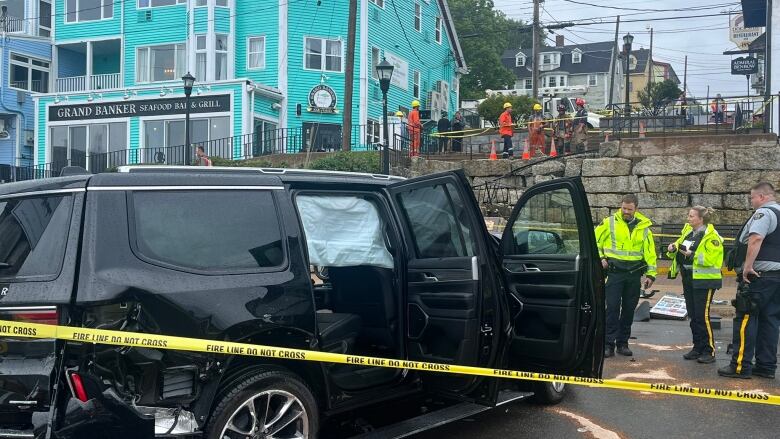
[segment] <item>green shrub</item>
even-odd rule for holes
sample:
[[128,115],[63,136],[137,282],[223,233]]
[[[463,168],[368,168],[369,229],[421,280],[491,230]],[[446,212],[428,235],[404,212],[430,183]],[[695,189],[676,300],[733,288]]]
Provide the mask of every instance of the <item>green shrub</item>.
[[310,169],[354,172],[371,173],[381,173],[380,152],[364,152],[342,151],[313,161],[308,167]]

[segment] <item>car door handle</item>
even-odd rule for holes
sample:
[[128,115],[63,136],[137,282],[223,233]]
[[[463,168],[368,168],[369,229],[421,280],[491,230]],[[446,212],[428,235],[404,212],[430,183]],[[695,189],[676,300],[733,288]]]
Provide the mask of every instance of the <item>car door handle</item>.
[[523,264],[522,266],[526,272],[539,272],[541,271],[538,267],[533,264]]
[[422,273],[422,277],[423,281],[430,282],[437,282],[440,280],[435,276],[434,276],[429,273]]

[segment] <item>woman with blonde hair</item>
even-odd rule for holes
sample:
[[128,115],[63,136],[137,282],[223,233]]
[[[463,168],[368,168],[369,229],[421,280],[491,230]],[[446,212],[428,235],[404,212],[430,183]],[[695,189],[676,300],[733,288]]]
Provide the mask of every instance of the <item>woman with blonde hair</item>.
[[714,340],[709,315],[710,306],[715,290],[722,288],[723,239],[711,223],[713,209],[695,205],[688,211],[688,223],[683,227],[680,237],[667,248],[667,256],[673,260],[668,277],[674,280],[679,272],[682,276],[683,290],[692,333],[693,348],[683,356],[687,360],[696,360],[700,363],[713,363],[715,359]]

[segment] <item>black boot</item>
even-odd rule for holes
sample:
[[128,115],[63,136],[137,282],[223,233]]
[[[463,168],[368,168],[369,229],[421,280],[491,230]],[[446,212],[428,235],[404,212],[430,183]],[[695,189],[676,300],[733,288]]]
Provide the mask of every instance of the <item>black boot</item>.
[[684,360],[695,360],[701,357],[702,353],[694,348],[694,349],[683,355]]
[[730,364],[726,366],[718,369],[718,375],[731,378],[750,379],[752,374],[742,372],[737,374],[736,365]]
[[605,348],[604,354],[604,358],[607,358],[614,357],[615,353],[615,346],[613,345],[606,345]]
[[752,375],[764,378],[773,379],[775,378],[775,372],[770,370],[757,367],[755,367],[752,371]]
[[698,363],[706,364],[710,364],[715,362],[716,360],[714,353],[706,353],[706,352],[701,354],[699,358],[697,359]]
[[624,356],[633,356],[633,352],[629,349],[628,345],[622,345],[617,347],[617,353]]

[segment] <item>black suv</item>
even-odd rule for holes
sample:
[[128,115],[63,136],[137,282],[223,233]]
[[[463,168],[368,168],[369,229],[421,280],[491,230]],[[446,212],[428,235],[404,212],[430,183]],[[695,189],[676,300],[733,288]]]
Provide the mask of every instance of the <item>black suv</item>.
[[[0,186],[0,319],[220,340],[381,357],[595,377],[601,376],[603,349],[603,283],[587,200],[579,179],[559,179],[535,185],[522,195],[500,240],[489,234],[465,175],[456,171],[411,179],[348,173],[263,169],[128,167],[115,174],[77,175]],[[506,380],[428,372],[165,350],[7,337],[0,340],[0,437],[119,438],[171,437],[238,438],[316,438],[324,420],[341,413],[424,392],[490,407],[513,398]],[[562,385],[533,385],[538,397],[553,403],[562,396]]]

